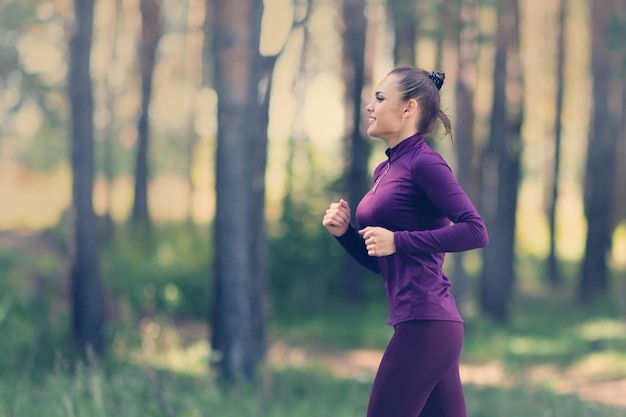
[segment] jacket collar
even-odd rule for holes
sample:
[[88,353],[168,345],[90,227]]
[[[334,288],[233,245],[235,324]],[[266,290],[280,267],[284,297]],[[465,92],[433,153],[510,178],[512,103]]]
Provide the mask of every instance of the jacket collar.
[[415,150],[420,148],[424,143],[424,139],[421,133],[416,133],[416,134],[403,140],[396,145],[392,148],[388,148],[385,152],[388,157],[389,161],[397,160],[400,156],[411,150]]

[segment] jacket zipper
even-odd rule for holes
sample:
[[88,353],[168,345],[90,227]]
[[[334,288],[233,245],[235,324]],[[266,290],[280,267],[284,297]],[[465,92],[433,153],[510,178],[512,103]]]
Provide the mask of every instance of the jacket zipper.
[[390,161],[387,161],[387,163],[386,170],[379,176],[374,185],[372,191],[372,193],[376,193],[376,191],[378,187],[379,184],[385,175],[389,172],[390,168]]

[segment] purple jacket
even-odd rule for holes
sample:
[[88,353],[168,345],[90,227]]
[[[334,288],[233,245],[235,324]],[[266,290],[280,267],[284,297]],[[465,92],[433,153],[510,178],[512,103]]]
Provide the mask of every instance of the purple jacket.
[[383,257],[372,257],[367,254],[364,241],[352,225],[343,236],[336,238],[344,249],[362,265],[375,272],[383,274],[389,305],[389,318],[387,323],[392,325],[411,320],[440,320],[463,321],[449,290],[452,282],[441,272],[446,252],[458,252],[483,247],[488,244],[488,235],[484,224],[476,209],[459,184],[445,160],[425,143],[422,136],[418,134],[401,142],[393,148],[387,149],[388,160],[378,165],[374,172],[372,187],[359,204],[356,211],[356,218],[360,227],[379,226],[393,231],[397,253]]

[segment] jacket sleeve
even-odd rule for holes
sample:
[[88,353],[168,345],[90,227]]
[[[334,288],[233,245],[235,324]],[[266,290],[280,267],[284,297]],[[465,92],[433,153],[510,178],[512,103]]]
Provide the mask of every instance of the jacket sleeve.
[[476,209],[460,185],[446,162],[438,154],[429,154],[424,157],[416,157],[412,165],[412,171],[413,183],[423,191],[426,196],[439,211],[454,223],[438,229],[417,231],[399,231],[394,233],[394,237],[397,253],[404,253],[459,252],[484,247],[488,244],[488,234],[483,221]]
[[368,255],[364,240],[354,227],[351,224],[345,234],[336,238],[336,239],[346,251],[351,256],[360,264],[376,274],[380,273],[380,269],[378,263],[377,258]]

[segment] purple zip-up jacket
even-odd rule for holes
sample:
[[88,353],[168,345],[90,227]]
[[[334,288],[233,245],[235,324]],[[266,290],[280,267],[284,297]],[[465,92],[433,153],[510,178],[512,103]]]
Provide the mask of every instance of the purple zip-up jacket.
[[483,247],[488,244],[488,236],[484,223],[443,158],[426,144],[420,133],[402,141],[394,147],[386,150],[388,160],[378,165],[374,172],[372,186],[369,192],[363,197],[356,210],[356,218],[360,227],[379,226],[393,231],[397,253],[382,257],[372,257],[368,255],[363,238],[352,225],[345,234],[337,238],[344,249],[362,265],[375,272],[383,274],[389,305],[389,318],[387,323],[392,325],[411,320],[438,320],[463,321],[450,291],[451,281],[441,272],[446,252],[458,252]]

